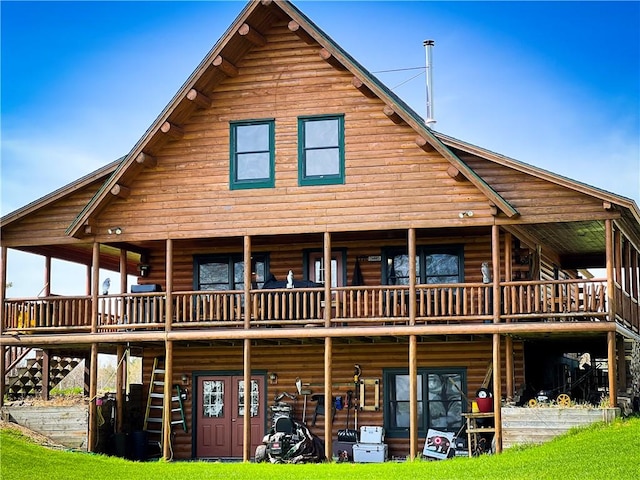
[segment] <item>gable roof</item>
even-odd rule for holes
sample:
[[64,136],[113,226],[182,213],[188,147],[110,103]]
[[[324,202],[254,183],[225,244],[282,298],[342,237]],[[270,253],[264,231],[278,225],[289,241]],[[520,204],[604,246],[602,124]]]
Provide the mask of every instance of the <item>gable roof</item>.
[[119,185],[124,187],[148,164],[154,164],[153,153],[160,148],[175,131],[180,132],[180,126],[199,106],[207,106],[207,92],[228,75],[234,75],[234,64],[255,45],[264,44],[265,40],[260,33],[265,30],[278,19],[289,19],[289,29],[309,44],[318,43],[322,57],[337,68],[348,70],[354,75],[354,86],[369,95],[375,95],[386,103],[385,113],[397,123],[404,122],[415,130],[418,137],[416,141],[420,147],[435,150],[446,159],[466,178],[486,196],[488,200],[508,217],[518,216],[518,211],[460,159],[428,128],[422,118],[338,45],[289,1],[254,0],[247,4],[234,22],[218,41],[118,167],[114,173],[104,184],[67,229],[66,234],[74,236],[80,232],[81,227],[108,204],[112,190]]

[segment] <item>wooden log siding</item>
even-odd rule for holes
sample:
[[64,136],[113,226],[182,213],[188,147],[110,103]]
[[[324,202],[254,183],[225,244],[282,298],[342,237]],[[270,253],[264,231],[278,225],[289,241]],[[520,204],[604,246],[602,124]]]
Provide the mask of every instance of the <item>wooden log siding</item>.
[[[312,394],[324,394],[324,364],[323,343],[311,345],[254,345],[251,350],[251,367],[253,372],[276,372],[279,382],[275,385],[267,385],[266,399],[267,407],[272,404],[276,394],[284,392],[296,393],[295,381],[298,376],[305,383],[309,383]],[[192,446],[194,426],[193,411],[194,404],[193,377],[194,372],[207,373],[217,372],[243,374],[243,356],[242,347],[202,347],[191,345],[187,347],[176,344],[173,351],[173,384],[182,384],[181,376],[186,373],[191,380],[188,398],[184,405],[189,431],[185,432],[180,428],[174,429],[175,437],[173,444],[174,459],[190,459],[195,450]],[[362,366],[362,379],[382,379],[383,368],[408,368],[408,343],[385,342],[363,343],[356,341],[345,343],[334,340],[332,362],[332,395],[345,397],[348,390],[354,390],[353,377],[354,362]],[[473,342],[417,342],[417,368],[432,368],[443,367],[466,368],[467,382],[466,395],[472,399],[484,380],[488,365],[492,358],[492,347],[490,339]],[[358,411],[358,426],[369,425],[383,425],[383,403],[385,398],[384,385],[380,387],[380,411]],[[514,383],[520,386],[524,381],[523,343],[514,340]],[[325,416],[319,415],[315,426],[311,426],[315,404],[309,396],[307,400],[306,423],[314,433],[324,438]],[[409,455],[409,438],[387,439],[391,455],[403,457]],[[164,350],[145,349],[145,357],[143,363],[143,382],[147,389],[154,355],[164,355]],[[346,410],[337,411],[333,425],[333,440],[337,435],[337,431],[346,427]],[[303,412],[304,397],[299,397],[293,402],[295,419],[301,420]],[[354,411],[350,410],[349,427],[354,428]],[[418,437],[419,451],[424,447],[425,437]],[[367,405],[372,400],[372,392],[366,390]],[[465,408],[470,411],[472,406],[468,403]]]
[[[419,220],[421,227],[440,226],[459,221],[458,214],[460,210],[474,210],[474,222],[491,217],[485,196],[469,182],[457,182],[448,175],[449,162],[434,152],[426,153],[415,145],[415,133],[410,127],[393,124],[383,113],[384,103],[378,99],[366,97],[351,85],[352,73],[336,71],[317,55],[317,46],[310,46],[289,31],[283,22],[266,33],[267,46],[254,48],[237,62],[238,76],[226,78],[213,92],[206,92],[212,102],[211,107],[198,110],[182,124],[184,138],[166,144],[154,154],[158,161],[156,168],[143,170],[130,184],[131,194],[127,200],[115,199],[100,214],[100,226],[121,225],[126,233],[141,239],[157,238],[157,232],[171,229],[174,238],[217,238],[238,236],[238,232],[248,235],[325,231],[329,225],[332,231],[351,231],[408,228]],[[346,184],[306,188],[298,186],[297,144],[299,115],[345,114]],[[277,152],[274,189],[229,190],[229,121],[274,117]],[[464,199],[463,203],[449,201],[452,195]],[[424,208],[416,212],[416,197]]]

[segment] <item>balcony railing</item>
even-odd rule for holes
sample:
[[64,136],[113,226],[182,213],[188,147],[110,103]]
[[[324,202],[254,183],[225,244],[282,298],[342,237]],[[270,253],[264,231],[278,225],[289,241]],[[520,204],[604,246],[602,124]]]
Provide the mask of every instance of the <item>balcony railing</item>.
[[[342,287],[331,289],[331,299],[325,299],[325,288],[255,289],[250,292],[250,314],[245,318],[245,291],[185,291],[172,293],[171,328],[243,328],[247,319],[251,328],[270,326],[325,325],[325,309],[330,308],[331,326],[407,324],[410,319],[411,303],[415,302],[415,324],[488,322],[494,319],[493,285],[480,283],[417,285],[413,297],[407,285]],[[500,321],[514,322],[572,320],[607,320],[609,312],[605,280],[567,280],[563,281],[533,281],[503,282],[500,286]],[[2,313],[3,331],[13,333],[44,333],[92,331],[92,297],[52,297],[5,300]],[[166,292],[98,296],[97,331],[142,330],[157,330],[166,328]],[[616,312],[620,320],[632,328],[638,329],[638,302],[624,294],[617,286]]]

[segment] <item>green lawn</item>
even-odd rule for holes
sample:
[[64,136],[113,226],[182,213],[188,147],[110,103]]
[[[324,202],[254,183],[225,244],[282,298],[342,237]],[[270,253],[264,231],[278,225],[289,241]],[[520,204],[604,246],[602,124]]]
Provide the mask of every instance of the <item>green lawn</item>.
[[206,479],[245,480],[265,479],[284,480],[333,479],[337,480],[388,479],[453,479],[476,480],[494,479],[535,480],[607,479],[618,480],[640,478],[640,416],[624,420],[619,420],[610,425],[597,424],[584,429],[577,429],[544,445],[510,449],[499,455],[487,455],[471,459],[459,457],[443,461],[387,462],[383,464],[322,464],[290,465],[190,462],[134,462],[114,457],[75,452],[50,450],[35,444],[14,431],[0,429],[0,479],[15,480],[44,478],[54,480],[79,479],[105,480],[134,479],[138,480],[183,479],[189,480]]

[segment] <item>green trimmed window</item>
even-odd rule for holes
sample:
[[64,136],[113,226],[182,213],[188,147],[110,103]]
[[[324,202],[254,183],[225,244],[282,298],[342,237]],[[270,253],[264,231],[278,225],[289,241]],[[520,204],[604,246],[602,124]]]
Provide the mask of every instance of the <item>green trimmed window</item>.
[[316,185],[343,184],[345,179],[344,128],[344,115],[326,115],[325,116],[299,117],[298,122],[298,167],[300,185]]
[[[431,428],[442,431],[458,432],[463,422],[462,413],[466,411],[465,405],[466,379],[466,370],[462,368],[419,368],[417,374],[418,428],[418,436],[422,438],[426,436],[427,430]],[[384,369],[383,376],[385,396],[384,409],[384,424],[385,434],[391,438],[399,438],[408,437],[410,425],[410,399],[409,395],[410,377],[406,369]]]
[[268,188],[274,187],[275,183],[275,124],[274,120],[257,120],[253,121],[233,122],[230,125],[230,189]]
[[[416,266],[417,284],[458,283],[464,281],[463,262],[464,249],[460,244],[450,246],[429,246],[417,247]],[[409,285],[409,259],[406,249],[387,249],[383,251],[382,277],[387,285]]]

